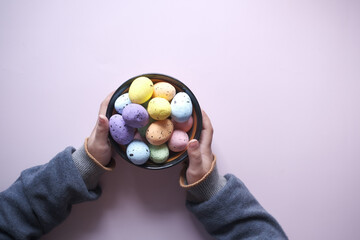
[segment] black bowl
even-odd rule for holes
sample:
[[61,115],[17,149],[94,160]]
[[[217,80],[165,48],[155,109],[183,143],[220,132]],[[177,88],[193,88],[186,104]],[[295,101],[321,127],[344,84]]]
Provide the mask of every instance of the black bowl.
[[[115,92],[110,100],[107,110],[106,115],[108,119],[116,112],[114,108],[114,104],[117,98],[124,93],[128,92],[130,86],[133,81],[134,80],[139,77],[147,77],[152,80],[154,84],[158,82],[167,82],[173,85],[177,92],[183,92],[187,93],[190,97],[193,105],[193,111],[192,115],[193,119],[193,125],[192,129],[188,133],[190,139],[197,139],[199,140],[202,128],[202,118],[201,109],[199,104],[195,96],[187,86],[180,81],[172,77],[166,75],[160,74],[143,74],[132,78],[123,83]],[[168,160],[161,164],[156,164],[149,160],[144,164],[135,166],[147,169],[156,170],[168,168],[173,166],[183,161],[189,157],[186,150],[177,153],[170,151],[170,155]],[[134,165],[128,158],[126,152],[126,145],[121,145],[115,142],[111,135],[109,133],[109,138],[112,146],[119,155],[128,162]]]

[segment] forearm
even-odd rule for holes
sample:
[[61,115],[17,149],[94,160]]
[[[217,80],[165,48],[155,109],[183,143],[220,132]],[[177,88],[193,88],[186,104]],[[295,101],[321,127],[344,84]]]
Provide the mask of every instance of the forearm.
[[22,172],[20,177],[6,190],[0,193],[0,239],[29,239],[38,238],[49,231],[63,221],[69,214],[73,204],[96,199],[100,196],[101,190],[97,185],[97,180],[104,170],[99,169],[99,166],[94,166],[90,159],[84,153],[82,148],[75,152],[73,148],[68,148],[54,157],[49,163],[28,169]]
[[[288,239],[278,223],[258,202],[241,181],[233,175],[226,175],[225,178],[219,175],[213,162],[213,168],[207,177],[193,186],[186,187],[186,183],[182,183],[183,187],[187,188],[187,207],[199,220],[204,226],[209,233],[217,239],[246,239],[250,238],[269,239]],[[204,192],[212,193],[204,200]]]

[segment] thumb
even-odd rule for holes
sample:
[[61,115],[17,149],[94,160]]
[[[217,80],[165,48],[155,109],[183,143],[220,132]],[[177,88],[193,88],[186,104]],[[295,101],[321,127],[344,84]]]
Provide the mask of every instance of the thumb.
[[196,170],[200,168],[202,164],[202,160],[199,141],[195,139],[192,139],[188,144],[188,148],[187,150],[189,158],[189,166],[188,168],[192,170]]
[[107,141],[109,128],[109,122],[106,116],[102,115],[99,115],[95,131],[96,139],[98,139],[100,141]]

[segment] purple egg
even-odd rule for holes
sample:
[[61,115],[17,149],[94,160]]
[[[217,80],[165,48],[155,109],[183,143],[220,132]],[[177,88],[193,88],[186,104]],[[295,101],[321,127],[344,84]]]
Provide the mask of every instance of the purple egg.
[[127,105],[123,110],[122,115],[124,120],[126,124],[127,125],[134,128],[140,128],[146,126],[149,120],[149,115],[146,109],[141,105],[132,103],[132,104]]
[[125,145],[129,144],[133,139],[135,134],[135,128],[126,125],[126,124],[123,118],[120,114],[114,114],[114,115],[110,117],[109,121],[110,129],[110,133],[112,137],[118,144]]

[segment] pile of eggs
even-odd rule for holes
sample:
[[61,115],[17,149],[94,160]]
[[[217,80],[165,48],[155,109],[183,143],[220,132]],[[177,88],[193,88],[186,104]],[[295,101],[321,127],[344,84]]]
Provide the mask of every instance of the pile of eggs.
[[157,82],[155,85],[148,77],[137,77],[131,84],[128,92],[121,95],[116,99],[114,106],[117,113],[113,114],[109,119],[110,133],[115,142],[126,147],[126,155],[131,162],[137,165],[141,165],[145,163],[150,159],[153,163],[160,164],[165,162],[169,159],[170,152],[180,152],[185,150],[189,141],[189,137],[187,133],[191,130],[193,123],[192,111],[193,106],[190,98],[188,94],[184,92],[180,92],[176,93],[175,87],[167,82]]

